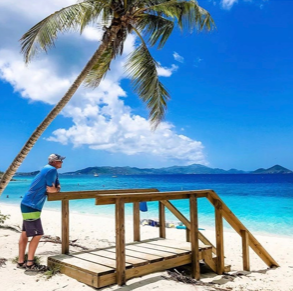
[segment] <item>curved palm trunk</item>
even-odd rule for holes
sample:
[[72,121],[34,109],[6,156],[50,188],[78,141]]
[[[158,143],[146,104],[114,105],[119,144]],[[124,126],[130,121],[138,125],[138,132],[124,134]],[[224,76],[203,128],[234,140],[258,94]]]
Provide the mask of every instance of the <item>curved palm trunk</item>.
[[80,74],[60,101],[56,105],[46,117],[40,125],[38,126],[9,167],[3,175],[0,182],[0,196],[13,176],[16,172],[19,167],[38,139],[69,101],[82,83],[89,72],[111,42],[115,39],[119,28],[118,26],[112,26],[110,31],[111,36],[108,40],[103,42],[86,65]]

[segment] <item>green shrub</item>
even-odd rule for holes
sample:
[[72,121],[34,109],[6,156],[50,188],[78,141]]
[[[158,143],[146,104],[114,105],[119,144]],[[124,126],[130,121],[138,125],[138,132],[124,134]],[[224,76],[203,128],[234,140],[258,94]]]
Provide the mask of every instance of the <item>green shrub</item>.
[[0,224],[2,224],[6,221],[5,220],[9,219],[10,215],[5,215],[1,213],[1,209],[0,211]]

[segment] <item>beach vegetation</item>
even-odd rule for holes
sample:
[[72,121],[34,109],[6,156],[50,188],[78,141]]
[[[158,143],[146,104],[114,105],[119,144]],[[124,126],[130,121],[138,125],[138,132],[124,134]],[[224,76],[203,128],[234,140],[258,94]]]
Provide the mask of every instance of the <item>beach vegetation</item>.
[[211,30],[214,26],[214,22],[208,11],[198,5],[197,1],[193,0],[186,1],[180,0],[113,0],[109,1],[103,0],[85,0],[57,11],[47,17],[28,30],[21,38],[21,50],[27,63],[40,51],[45,51],[54,46],[59,33],[75,30],[83,33],[86,26],[94,25],[102,29],[103,33],[99,47],[66,93],[32,134],[3,176],[0,182],[0,195],[40,136],[69,101],[82,83],[89,87],[94,88],[98,87],[100,83],[110,68],[111,62],[118,56],[122,54],[125,41],[128,35],[133,33],[139,38],[140,44],[129,56],[125,68],[131,80],[133,89],[149,110],[149,119],[154,130],[164,117],[170,95],[159,79],[157,68],[159,64],[153,57],[149,48],[156,46],[159,50],[163,47],[175,28],[178,27],[182,30],[194,31]]
[[60,273],[60,265],[58,264],[51,264],[49,268],[48,266],[48,270],[46,272],[45,271],[43,275],[45,276],[47,280],[51,278],[55,275],[59,273]]
[[8,218],[9,220],[10,215],[6,215],[1,213],[1,209],[0,211],[0,224],[4,224],[4,223]]
[[[34,261],[36,264],[40,264],[41,262],[41,257],[39,256],[34,256]],[[17,264],[18,262],[19,256],[16,256],[16,257],[12,259],[12,263]],[[27,261],[28,259],[28,255],[26,252],[24,260]]]

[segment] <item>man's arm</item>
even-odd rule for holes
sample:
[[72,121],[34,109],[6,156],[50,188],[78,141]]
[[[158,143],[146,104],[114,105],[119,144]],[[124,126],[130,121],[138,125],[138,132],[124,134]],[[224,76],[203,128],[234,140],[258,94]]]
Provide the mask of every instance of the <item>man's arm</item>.
[[50,186],[46,186],[46,192],[49,193],[53,193],[60,192],[61,186],[60,188],[60,183],[56,188],[54,184],[54,182],[50,188]]

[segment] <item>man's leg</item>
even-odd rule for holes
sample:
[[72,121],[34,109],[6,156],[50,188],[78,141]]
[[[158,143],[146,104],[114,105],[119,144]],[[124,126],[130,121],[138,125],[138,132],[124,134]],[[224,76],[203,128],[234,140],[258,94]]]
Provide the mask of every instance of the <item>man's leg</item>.
[[28,257],[27,267],[28,266],[34,265],[33,264],[34,256],[40,240],[42,236],[43,235],[36,235],[38,236],[34,236],[31,240],[29,244]]
[[22,263],[24,262],[26,246],[27,246],[28,238],[25,231],[22,231],[19,241],[19,254],[18,263]]

